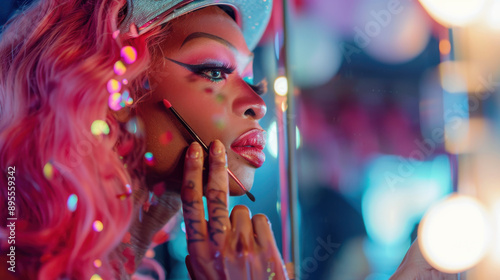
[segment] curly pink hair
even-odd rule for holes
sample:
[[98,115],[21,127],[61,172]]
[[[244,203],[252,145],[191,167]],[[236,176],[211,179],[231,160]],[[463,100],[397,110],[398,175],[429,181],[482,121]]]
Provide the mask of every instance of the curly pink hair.
[[[20,279],[90,279],[95,273],[104,278],[123,278],[122,256],[117,250],[137,210],[134,198],[120,199],[119,195],[127,192],[127,183],[135,191],[143,187],[143,145],[138,137],[132,136],[136,144],[132,152],[120,155],[118,151],[120,143],[131,137],[123,125],[108,108],[107,80],[115,77],[112,66],[119,59],[121,46],[130,45],[137,49],[138,55],[137,61],[128,67],[126,74],[119,79],[127,77],[132,98],[136,101],[152,57],[151,46],[159,37],[159,29],[141,37],[124,39],[112,35],[123,16],[126,0],[47,0],[36,2],[8,22],[0,41],[0,169],[6,172],[9,166],[15,167],[16,235],[16,270]],[[108,135],[92,135],[90,127],[95,120],[105,120],[111,129]],[[7,201],[7,177],[3,175],[0,179],[0,197],[3,204]],[[73,193],[78,199],[76,210],[67,208],[67,200]],[[0,229],[2,249],[6,248],[7,227]],[[93,224],[97,219],[103,223],[103,231],[93,230]],[[1,221],[7,220],[6,211],[1,211]],[[97,268],[93,262],[98,259],[103,265]],[[52,166],[54,173],[44,172],[44,166],[47,172]]]

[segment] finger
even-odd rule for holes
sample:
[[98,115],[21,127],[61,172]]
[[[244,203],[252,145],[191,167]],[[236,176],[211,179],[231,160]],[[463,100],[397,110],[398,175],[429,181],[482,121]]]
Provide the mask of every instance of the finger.
[[203,154],[201,146],[195,142],[189,146],[185,159],[183,183],[181,191],[181,196],[185,226],[187,236],[188,250],[191,255],[204,257],[208,256],[207,231],[207,225],[204,216],[204,208],[202,198],[202,180]]
[[[255,237],[261,253],[267,261],[266,267],[266,271],[271,275],[277,279],[293,279],[290,275],[289,268],[288,266],[284,266],[282,258],[280,253],[277,247],[273,232],[272,231],[271,225],[267,217],[263,214],[258,214],[252,217],[252,221]],[[293,272],[293,265],[289,263],[291,266]]]
[[250,213],[249,209],[245,206],[241,205],[237,205],[233,208],[230,219],[232,228],[231,241],[231,246],[237,255],[241,255],[241,254],[245,255],[253,251],[254,247],[254,233],[252,223],[250,219]]
[[187,268],[190,278],[190,279],[195,280],[196,280],[195,275],[190,258],[190,255],[187,255],[185,259],[186,268]]
[[224,145],[219,140],[215,140],[210,147],[209,166],[209,172],[206,195],[207,199],[207,208],[209,216],[209,237],[210,243],[214,251],[219,252],[225,243],[227,232],[231,227],[228,215],[227,200],[228,202],[228,176],[226,168],[226,157]]
[[252,219],[253,228],[255,233],[257,242],[260,247],[265,250],[276,247],[276,245],[273,232],[272,231],[270,223],[267,217],[263,214],[256,214]]

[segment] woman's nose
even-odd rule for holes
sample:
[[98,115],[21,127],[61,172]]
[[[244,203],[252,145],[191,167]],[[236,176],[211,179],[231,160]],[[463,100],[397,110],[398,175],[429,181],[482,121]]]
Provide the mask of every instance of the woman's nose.
[[259,120],[264,117],[267,111],[267,108],[262,98],[247,84],[244,81],[242,85],[239,90],[240,91],[236,98],[233,102],[233,111],[239,116],[246,118],[251,118],[255,120]]

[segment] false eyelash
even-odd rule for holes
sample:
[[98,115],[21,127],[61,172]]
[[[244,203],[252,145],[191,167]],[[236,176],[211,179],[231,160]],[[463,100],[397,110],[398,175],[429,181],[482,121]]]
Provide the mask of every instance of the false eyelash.
[[251,84],[247,82],[247,83],[250,87],[257,95],[261,96],[267,93],[267,82],[264,78],[262,81],[255,85]]
[[229,64],[223,63],[219,63],[215,62],[215,63],[210,62],[199,64],[188,64],[184,63],[165,57],[167,59],[181,66],[195,74],[201,76],[210,80],[214,82],[218,82],[220,81],[211,79],[204,74],[204,72],[211,70],[215,70],[220,71],[226,75],[232,74],[235,70],[237,68]]

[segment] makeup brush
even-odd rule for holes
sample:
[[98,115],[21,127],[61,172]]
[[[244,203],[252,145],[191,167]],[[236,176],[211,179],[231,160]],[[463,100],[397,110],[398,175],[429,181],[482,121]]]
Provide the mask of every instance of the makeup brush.
[[[163,102],[166,108],[170,110],[174,115],[181,123],[195,140],[200,144],[207,153],[208,155],[209,151],[208,147],[202,140],[180,115],[173,107],[171,103],[168,100],[164,99]],[[227,171],[229,175],[239,186],[245,193],[247,196],[251,201],[255,202],[255,198],[245,187],[241,182],[233,173],[229,168],[226,168]]]

